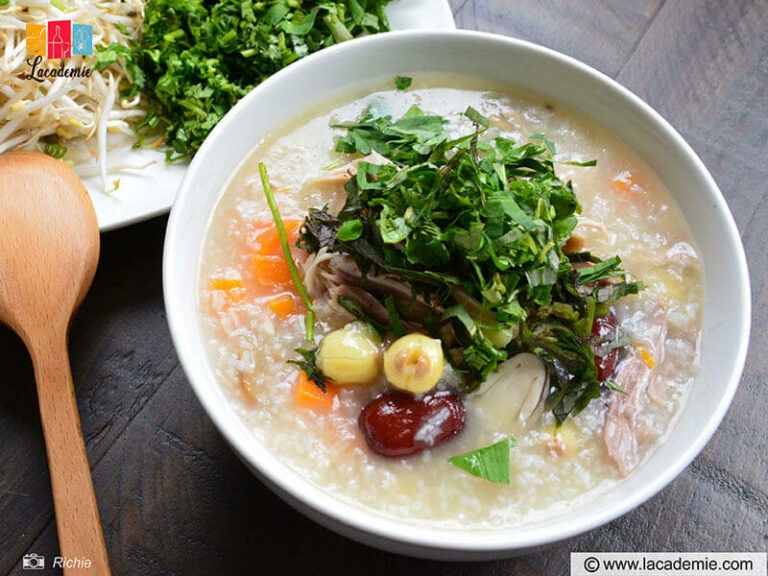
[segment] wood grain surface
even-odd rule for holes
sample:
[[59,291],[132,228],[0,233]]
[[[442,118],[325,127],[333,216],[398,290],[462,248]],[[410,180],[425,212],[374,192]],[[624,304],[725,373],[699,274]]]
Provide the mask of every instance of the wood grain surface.
[[[579,59],[621,82],[653,106],[685,137],[707,165],[730,205],[743,239],[750,268],[754,308],[751,347],[741,385],[722,425],[700,456],[662,492],[637,509],[602,528],[540,552],[503,561],[456,563],[418,560],[370,549],[328,531],[289,508],[250,474],[225,443],[194,397],[171,343],[163,306],[161,264],[165,217],[102,235],[102,254],[94,285],[73,325],[70,337],[73,377],[113,574],[119,575],[364,574],[473,575],[569,575],[571,551],[627,552],[634,551],[704,552],[768,550],[768,353],[768,1],[754,0],[450,0],[458,27],[509,35],[539,43]],[[5,327],[0,329],[0,575],[41,573],[21,570],[22,556],[36,552],[51,561],[58,551],[51,494],[31,363],[21,341]]]
[[99,258],[100,235],[95,210],[85,187],[71,166],[40,152],[22,150],[0,154],[0,227],[4,244],[0,256],[0,320],[8,325],[24,341],[32,360],[54,504],[61,554],[70,557],[81,556],[89,560],[67,567],[67,576],[74,576],[87,567],[105,576],[110,573],[105,543],[79,419],[79,412],[70,369],[67,341],[68,327],[77,307],[86,295],[94,277]]

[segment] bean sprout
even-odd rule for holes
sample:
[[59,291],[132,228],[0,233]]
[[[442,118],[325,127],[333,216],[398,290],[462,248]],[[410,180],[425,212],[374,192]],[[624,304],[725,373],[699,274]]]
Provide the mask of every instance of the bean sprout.
[[[32,149],[43,150],[46,143],[56,142],[67,145],[67,159],[80,173],[99,171],[105,192],[109,190],[106,174],[115,168],[107,165],[107,152],[113,148],[132,144],[135,139],[131,125],[145,115],[146,100],[140,96],[127,100],[120,98],[119,91],[130,82],[125,68],[119,60],[100,72],[94,70],[90,77],[43,77],[41,82],[28,78],[31,69],[26,52],[26,23],[43,25],[50,20],[67,20],[92,26],[94,56],[74,56],[66,61],[68,66],[94,68],[95,62],[95,47],[108,46],[115,42],[127,46],[131,38],[138,38],[141,32],[145,2],[141,0],[10,0],[0,11],[0,153],[12,149]],[[60,60],[46,61],[54,66],[58,68]]]

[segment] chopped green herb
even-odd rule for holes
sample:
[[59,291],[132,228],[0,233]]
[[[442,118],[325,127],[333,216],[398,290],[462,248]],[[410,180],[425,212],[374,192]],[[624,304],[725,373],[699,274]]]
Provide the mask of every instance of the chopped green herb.
[[411,77],[399,76],[395,76],[395,86],[397,90],[404,90],[408,89],[411,85],[413,80]]
[[48,143],[44,145],[43,150],[44,153],[54,158],[58,159],[62,159],[66,155],[68,148],[64,145],[57,143]]
[[154,99],[168,147],[166,159],[170,161],[193,156],[209,132],[235,103],[263,80],[289,64],[324,47],[359,36],[388,30],[389,26],[384,7],[391,0],[270,0],[255,2],[236,0],[153,0],[146,4],[142,37],[128,54],[114,44],[98,52],[96,68],[100,69],[117,57],[124,58],[132,83],[125,96],[142,92]]
[[102,71],[120,58],[130,58],[132,53],[130,48],[115,42],[107,46],[102,45],[98,45],[96,51],[96,60],[93,68],[97,71]]
[[575,166],[580,167],[593,167],[597,165],[597,161],[595,160],[591,160],[582,162],[576,161],[569,161],[563,162],[563,164]]
[[363,223],[359,220],[355,219],[353,220],[349,220],[343,223],[338,229],[337,236],[341,241],[350,241],[359,238],[363,229]]
[[616,256],[599,262],[593,263],[590,266],[578,269],[578,278],[580,284],[588,284],[613,276],[616,272],[621,261],[619,256]]
[[464,113],[466,117],[478,126],[482,126],[483,128],[487,128],[490,126],[490,122],[488,118],[487,118],[471,106],[466,109]]
[[[462,114],[475,128],[458,137],[447,132],[448,119],[411,107],[400,119],[393,119],[384,104],[374,101],[359,121],[334,126],[346,130],[337,141],[337,152],[365,155],[375,151],[390,161],[382,165],[359,162],[357,173],[345,184],[346,202],[338,214],[313,208],[306,217],[298,245],[312,253],[323,249],[352,256],[362,276],[381,274],[403,281],[424,306],[397,306],[383,294],[371,294],[387,312],[388,323],[376,329],[394,332],[413,325],[443,342],[445,354],[463,381],[464,391],[471,392],[507,358],[524,350],[536,353],[548,367],[551,388],[547,404],[560,423],[600,395],[591,331],[595,318],[606,315],[617,298],[640,291],[641,283],[628,281],[617,256],[603,261],[586,252],[566,253],[562,250],[575,228],[580,207],[570,182],[564,182],[555,174],[555,145],[539,134],[536,141],[520,144],[500,136],[489,136],[490,120],[471,107]],[[365,307],[361,302],[345,301],[344,307],[365,320]]]
[[518,444],[514,438],[509,437],[492,445],[468,452],[449,458],[449,462],[475,476],[497,483],[510,483],[510,450]]
[[322,372],[317,366],[317,358],[318,348],[308,349],[303,349],[299,348],[294,350],[302,356],[305,360],[289,360],[286,362],[299,366],[307,375],[308,379],[313,381],[325,394],[326,391],[326,382],[332,382]]
[[613,380],[607,380],[603,383],[611,390],[613,390],[621,393],[626,394],[626,390]]

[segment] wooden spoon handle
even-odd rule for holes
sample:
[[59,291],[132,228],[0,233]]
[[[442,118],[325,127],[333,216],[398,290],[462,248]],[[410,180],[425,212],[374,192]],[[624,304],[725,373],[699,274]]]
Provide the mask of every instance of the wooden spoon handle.
[[64,575],[109,576],[110,572],[107,553],[85,448],[74,391],[66,343],[66,331],[51,330],[30,346],[37,384],[40,411],[48,458],[61,556],[66,560],[74,559],[73,566],[64,568]]

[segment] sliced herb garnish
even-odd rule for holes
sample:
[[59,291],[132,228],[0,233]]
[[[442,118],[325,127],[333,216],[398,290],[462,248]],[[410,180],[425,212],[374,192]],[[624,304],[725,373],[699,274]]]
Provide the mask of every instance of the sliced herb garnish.
[[61,159],[67,154],[68,150],[67,146],[57,143],[46,143],[43,148],[43,152],[48,155],[52,157],[57,159]]
[[[372,292],[389,320],[374,322],[379,330],[401,333],[406,325],[441,339],[448,359],[463,380],[464,391],[472,391],[507,358],[521,351],[535,352],[549,367],[551,389],[547,404],[559,422],[581,410],[600,393],[591,332],[595,319],[608,313],[614,300],[639,290],[642,284],[628,281],[618,256],[602,260],[587,252],[566,253],[562,250],[577,224],[580,206],[570,182],[561,181],[555,173],[555,144],[538,133],[531,142],[519,144],[501,136],[490,136],[491,121],[471,107],[462,114],[473,127],[460,137],[448,132],[449,119],[411,107],[400,119],[393,119],[384,104],[374,101],[359,121],[336,125],[346,131],[337,141],[338,152],[365,155],[375,151],[389,161],[379,165],[360,160],[356,174],[345,184],[346,202],[337,215],[324,210],[311,210],[305,220],[298,246],[315,253],[322,248],[352,257],[362,278],[386,275],[406,284],[422,305],[414,308],[384,292]],[[346,300],[343,305],[358,318],[365,317],[365,305]]]
[[299,348],[294,350],[304,358],[303,360],[288,360],[287,362],[298,366],[305,371],[308,379],[312,381],[325,393],[326,391],[326,382],[333,382],[327,378],[317,366],[317,356],[318,348],[306,349]]
[[261,181],[263,188],[279,237],[282,251],[298,293],[307,310],[305,329],[305,337],[308,342],[314,341],[314,312],[312,308],[312,301],[302,280],[290,250],[290,247],[286,231],[270,184],[265,165],[260,162],[258,166]]
[[404,90],[408,89],[411,85],[413,80],[411,77],[401,76],[395,76],[395,85],[396,89],[400,90]]
[[509,437],[492,445],[451,457],[448,462],[476,476],[497,483],[510,483],[510,450],[517,445],[516,439]]
[[606,387],[610,389],[616,391],[620,393],[626,394],[626,390],[613,380],[606,380],[604,383]]

